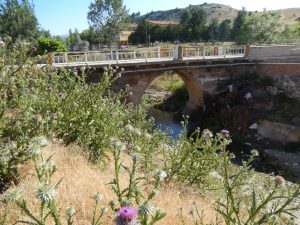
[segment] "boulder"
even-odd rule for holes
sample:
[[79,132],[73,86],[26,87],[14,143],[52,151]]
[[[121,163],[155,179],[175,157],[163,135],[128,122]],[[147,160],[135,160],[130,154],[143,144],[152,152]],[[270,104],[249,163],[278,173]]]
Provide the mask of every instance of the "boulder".
[[300,142],[300,127],[294,126],[295,125],[286,124],[270,121],[264,120],[266,121],[260,121],[258,128],[258,134],[264,137],[285,143],[292,142]]
[[266,149],[264,150],[263,151],[263,155],[269,160],[282,168],[290,174],[294,176],[298,182],[299,180],[300,182],[300,152],[296,153],[285,152],[285,151],[277,149]]

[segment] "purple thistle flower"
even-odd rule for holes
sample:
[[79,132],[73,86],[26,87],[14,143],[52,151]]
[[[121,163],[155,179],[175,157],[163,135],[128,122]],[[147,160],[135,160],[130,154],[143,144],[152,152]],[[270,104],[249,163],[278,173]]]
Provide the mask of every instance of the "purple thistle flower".
[[119,209],[118,215],[116,219],[117,224],[128,225],[133,223],[131,222],[134,222],[138,215],[136,209],[133,209],[135,208],[128,206],[126,206]]
[[230,136],[230,132],[227,130],[223,129],[223,131],[222,129],[220,133],[226,137],[229,137]]
[[57,95],[61,98],[64,99],[65,98],[65,94],[62,92],[61,92]]
[[36,50],[38,49],[34,46],[30,49],[34,52],[38,51]]
[[58,113],[54,112],[52,114],[51,112],[51,117],[54,119],[58,118]]

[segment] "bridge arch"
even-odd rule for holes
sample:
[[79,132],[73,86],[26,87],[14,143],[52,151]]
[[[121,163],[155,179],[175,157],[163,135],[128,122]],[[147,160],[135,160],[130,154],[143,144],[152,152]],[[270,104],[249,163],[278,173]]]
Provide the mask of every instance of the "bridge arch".
[[[128,102],[136,105],[140,103],[140,101],[146,90],[153,81],[157,78],[164,75],[164,72],[146,73],[140,74],[142,73],[134,74],[130,74],[127,84],[129,85],[129,90],[131,94],[128,98]],[[187,107],[190,108],[196,108],[204,105],[203,91],[201,86],[193,76],[192,74],[186,71],[180,70],[174,70],[173,73],[178,75],[183,81],[187,90],[188,94],[188,98]]]

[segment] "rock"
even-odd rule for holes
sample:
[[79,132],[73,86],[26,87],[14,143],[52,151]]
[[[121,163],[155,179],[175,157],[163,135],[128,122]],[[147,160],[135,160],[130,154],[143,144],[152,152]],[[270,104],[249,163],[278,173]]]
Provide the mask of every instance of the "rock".
[[295,117],[291,119],[291,124],[295,126],[299,126],[300,128],[300,117]]
[[260,122],[258,128],[258,134],[264,137],[285,143],[290,142],[300,142],[300,127],[298,127],[288,124],[286,124],[275,122],[265,120]]
[[263,101],[255,101],[254,105],[253,103],[253,108],[254,110],[263,111],[270,111],[274,110],[275,106],[276,106],[273,101],[267,101],[269,102]]
[[300,179],[300,163],[299,165],[300,159],[300,155],[298,154],[286,152],[282,150],[276,149],[266,149],[262,151],[264,152],[263,153],[267,159],[268,159],[272,162],[273,162],[277,165],[283,168],[289,173],[296,177],[298,179]]
[[255,123],[253,124],[248,128],[252,130],[257,130],[258,129],[258,125],[259,124]]
[[267,91],[260,89],[255,89],[252,94],[253,97],[255,98],[259,98],[264,99],[268,98],[269,95]]
[[233,91],[233,87],[234,87],[232,83],[231,85],[229,85],[227,86],[229,90],[230,93],[234,92]]
[[279,93],[279,91],[277,87],[271,86],[267,86],[269,87],[266,87],[267,92],[272,95],[275,96]]
[[249,92],[245,94],[244,97],[247,101],[248,100],[252,99],[252,94]]

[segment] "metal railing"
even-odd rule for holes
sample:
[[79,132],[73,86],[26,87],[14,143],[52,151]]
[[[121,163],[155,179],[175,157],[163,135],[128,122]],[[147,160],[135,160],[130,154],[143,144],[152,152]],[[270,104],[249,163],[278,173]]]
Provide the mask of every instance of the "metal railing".
[[76,52],[56,53],[52,53],[51,58],[52,64],[55,66],[90,65],[100,65],[133,63],[152,62],[162,61],[183,60],[190,60],[196,59],[201,60],[219,58],[236,58],[245,56],[245,46],[201,46],[199,47],[195,46],[191,47],[185,46],[178,46],[173,48],[139,48],[128,50],[95,51],[85,52]]
[[57,65],[62,64],[68,64],[66,65],[75,64],[105,64],[110,63],[112,64],[141,62],[160,61],[173,60],[174,56],[175,48],[158,48],[154,49],[152,48],[150,49],[137,49],[121,51],[116,50],[112,51],[90,52],[78,52],[56,53],[52,53],[52,62]]
[[201,59],[222,58],[244,57],[245,51],[245,46],[204,46],[200,47],[182,47],[182,56],[181,54],[182,59]]

